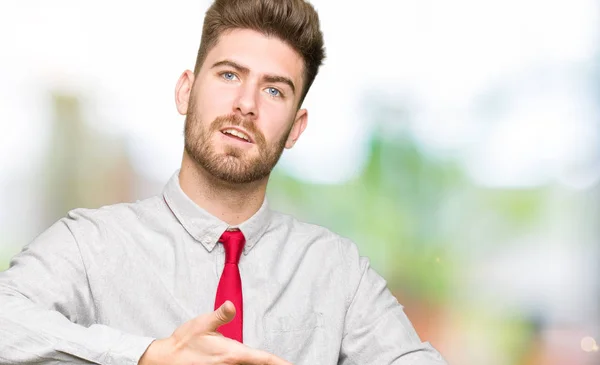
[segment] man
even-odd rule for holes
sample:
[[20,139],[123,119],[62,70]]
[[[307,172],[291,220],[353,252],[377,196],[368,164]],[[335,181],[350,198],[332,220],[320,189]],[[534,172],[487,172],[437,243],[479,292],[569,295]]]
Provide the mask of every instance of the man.
[[304,0],[216,0],[206,14],[201,42],[194,72],[185,71],[177,82],[175,97],[178,111],[185,116],[185,148],[180,170],[174,174],[160,195],[136,203],[114,205],[95,210],[76,209],[45,231],[12,260],[10,269],[0,275],[0,363],[5,364],[251,364],[445,364],[440,355],[427,343],[421,342],[399,304],[386,287],[386,282],[369,267],[368,260],[359,256],[355,244],[319,226],[307,224],[270,210],[264,197],[270,173],[285,148],[292,148],[307,126],[307,113],[301,106],[324,58],[323,40],[316,11]]

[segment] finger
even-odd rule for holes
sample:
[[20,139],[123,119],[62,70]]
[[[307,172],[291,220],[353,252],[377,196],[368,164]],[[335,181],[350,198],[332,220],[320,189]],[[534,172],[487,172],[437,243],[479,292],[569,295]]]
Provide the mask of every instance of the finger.
[[285,360],[278,357],[272,354],[267,352],[246,347],[245,351],[242,352],[240,356],[239,362],[245,365],[293,365]]
[[206,326],[207,331],[216,332],[217,328],[225,324],[230,322],[235,317],[236,311],[235,307],[233,303],[229,301],[225,301],[218,309],[208,315]]

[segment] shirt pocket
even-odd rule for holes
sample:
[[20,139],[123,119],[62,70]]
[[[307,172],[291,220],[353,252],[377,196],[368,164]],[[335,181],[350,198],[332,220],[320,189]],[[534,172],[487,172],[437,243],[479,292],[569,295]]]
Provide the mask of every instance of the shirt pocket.
[[296,365],[310,364],[315,365],[322,364],[326,348],[323,324],[323,313],[312,311],[304,311],[304,312],[285,315],[267,315],[264,320],[266,343],[267,351],[284,359]]

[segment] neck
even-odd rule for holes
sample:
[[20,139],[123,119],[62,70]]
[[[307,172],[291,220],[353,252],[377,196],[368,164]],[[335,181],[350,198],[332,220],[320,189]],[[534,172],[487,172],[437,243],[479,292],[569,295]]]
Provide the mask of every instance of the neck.
[[220,219],[230,225],[238,225],[251,217],[259,210],[263,203],[265,198],[268,177],[258,181],[246,184],[234,184],[222,181],[217,179],[200,166],[184,151],[182,164],[179,175],[180,186],[186,195],[199,206],[214,216]]

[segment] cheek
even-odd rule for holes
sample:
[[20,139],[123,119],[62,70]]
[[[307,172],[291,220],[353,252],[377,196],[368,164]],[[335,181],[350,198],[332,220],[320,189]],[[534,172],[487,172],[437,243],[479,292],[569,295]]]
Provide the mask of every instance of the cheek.
[[231,113],[235,95],[235,91],[233,87],[217,83],[205,83],[203,87],[199,91],[197,95],[196,104],[204,117],[211,121],[215,119],[216,117],[226,115]]
[[261,116],[259,119],[259,123],[261,123],[261,128],[267,141],[271,143],[279,142],[287,133],[291,126],[296,113],[290,113],[290,108],[271,104],[272,105],[265,105],[261,110]]

